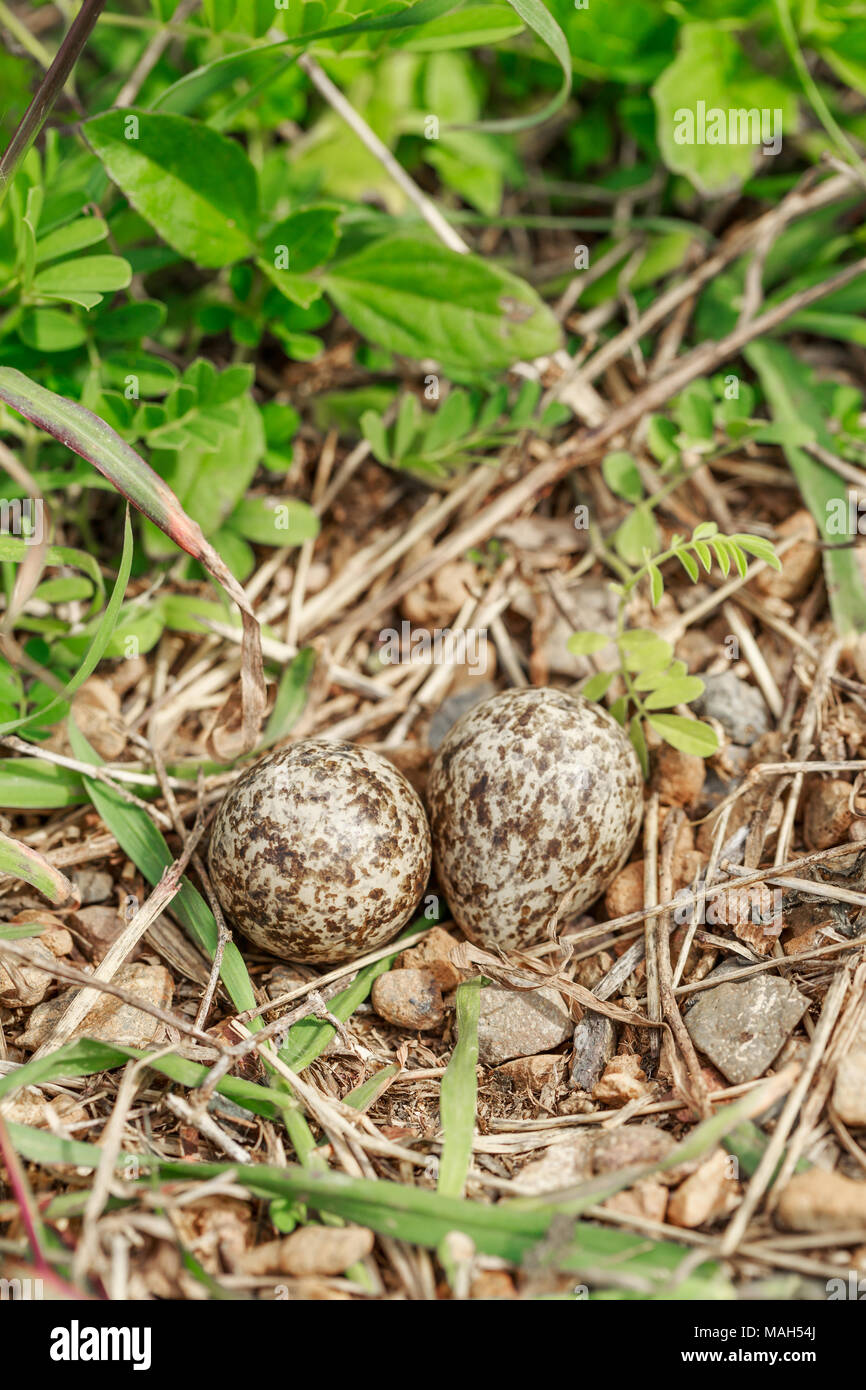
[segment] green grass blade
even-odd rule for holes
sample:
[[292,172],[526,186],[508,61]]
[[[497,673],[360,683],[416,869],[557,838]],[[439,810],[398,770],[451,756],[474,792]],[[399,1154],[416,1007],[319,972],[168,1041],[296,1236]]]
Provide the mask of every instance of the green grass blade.
[[458,1041],[442,1079],[440,1098],[440,1111],[444,1140],[439,1169],[437,1189],[443,1196],[462,1197],[470,1165],[476,1118],[477,1091],[478,1036],[481,978],[477,977],[458,985],[456,1000]]
[[124,525],[123,551],[117,577],[112,593],[81,666],[73,677],[56,697],[47,705],[22,718],[0,724],[0,735],[6,734],[36,721],[43,723],[50,714],[68,700],[95,669],[105,650],[117,623],[117,616],[125,594],[131,568],[133,552],[133,540],[129,511],[127,507]]

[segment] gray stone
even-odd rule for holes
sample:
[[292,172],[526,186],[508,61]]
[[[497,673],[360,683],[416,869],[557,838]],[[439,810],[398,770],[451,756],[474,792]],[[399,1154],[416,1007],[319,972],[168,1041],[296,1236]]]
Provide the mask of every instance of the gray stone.
[[685,1025],[696,1047],[701,1050],[733,1085],[760,1077],[773,1061],[808,1007],[808,1000],[794,985],[783,979],[763,974],[738,982],[724,983],[702,995],[685,1017]]
[[[740,956],[731,955],[726,957],[707,974],[701,982],[706,987],[710,982],[721,984],[731,975],[748,967],[750,961]],[[691,1011],[694,1007],[704,996],[704,992],[687,995],[681,1010],[684,1014]]]
[[704,676],[706,691],[692,703],[697,714],[715,719],[723,726],[733,743],[747,747],[751,746],[757,738],[768,731],[770,726],[769,714],[762,696],[758,689],[741,680],[730,670],[719,673]]
[[73,872],[72,878],[78,892],[82,906],[103,902],[111,896],[113,885],[113,877],[107,872],[86,868]]
[[497,1065],[518,1057],[525,1057],[549,1051],[570,1038],[573,1026],[569,1013],[558,991],[550,987],[532,991],[517,991],[491,984],[481,990],[478,1036],[480,1061],[489,1065]]
[[615,1025],[609,1017],[589,1010],[576,1026],[573,1039],[574,1050],[571,1074],[572,1085],[583,1091],[591,1092],[600,1079],[606,1065],[615,1054],[617,1038]]
[[446,698],[431,719],[428,735],[428,744],[431,749],[438,749],[454,723],[478,703],[496,693],[496,687],[489,681],[473,680],[472,684]]

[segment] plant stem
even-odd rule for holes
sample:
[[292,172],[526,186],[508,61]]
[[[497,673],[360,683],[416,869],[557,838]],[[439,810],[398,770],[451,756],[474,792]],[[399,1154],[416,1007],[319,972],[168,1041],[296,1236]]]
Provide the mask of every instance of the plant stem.
[[16,172],[39,133],[51,109],[56,101],[87,41],[105,4],[105,0],[85,0],[72,24],[0,161],[0,206]]

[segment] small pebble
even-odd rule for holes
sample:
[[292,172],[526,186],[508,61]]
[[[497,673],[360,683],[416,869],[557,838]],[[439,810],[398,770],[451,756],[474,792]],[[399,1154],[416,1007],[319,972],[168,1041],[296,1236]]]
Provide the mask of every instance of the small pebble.
[[806,1232],[822,1232],[863,1227],[866,1223],[866,1181],[856,1181],[834,1172],[812,1167],[808,1171],[794,1175],[782,1191],[775,1213],[776,1223],[784,1229]]
[[83,906],[104,902],[111,895],[113,887],[113,879],[109,872],[85,868],[74,872],[71,877],[77,889],[81,904]]
[[373,1231],[359,1226],[332,1227],[318,1226],[305,1226],[284,1238],[264,1244],[247,1253],[243,1259],[245,1273],[253,1275],[281,1273],[297,1277],[316,1275],[338,1275],[371,1253],[375,1239]]
[[694,1229],[710,1222],[725,1211],[728,1198],[734,1191],[731,1173],[731,1161],[729,1155],[720,1148],[707,1159],[672,1193],[668,1204],[667,1217],[669,1223],[684,1229]]
[[855,813],[850,807],[852,784],[840,779],[831,779],[817,783],[809,791],[803,816],[803,831],[806,848],[811,851],[832,847],[845,842],[848,830],[855,818]]
[[532,1161],[523,1167],[513,1180],[515,1188],[521,1195],[539,1195],[579,1183],[589,1177],[591,1170],[589,1137],[583,1134],[570,1135],[562,1142],[549,1146],[541,1158]]
[[571,1035],[573,1026],[569,1012],[557,990],[547,987],[532,991],[514,991],[495,984],[481,989],[478,1033],[480,1062],[495,1066],[518,1057],[526,1057],[549,1051],[567,1040]]
[[686,1027],[694,1043],[714,1064],[732,1084],[739,1084],[760,1077],[771,1064],[807,1009],[808,999],[790,982],[763,973],[741,981],[724,983],[702,994],[685,1015]]
[[435,977],[443,993],[447,993],[456,988],[461,978],[461,972],[451,961],[450,952],[459,945],[457,938],[439,926],[434,926],[416,946],[402,952],[398,956],[395,963],[396,969],[424,969],[430,971]]
[[[159,1020],[112,995],[104,993],[68,1041],[87,1037],[128,1047],[145,1047],[152,1042],[161,1024]],[[116,972],[113,982],[148,1003],[165,1010],[170,1009],[173,995],[173,980],[168,970],[161,966],[151,966],[141,963],[126,963]],[[77,987],[36,1006],[31,1013],[25,1032],[16,1040],[19,1046],[35,1050],[46,1040],[73,996],[77,991]]]
[[442,1021],[445,1013],[440,987],[434,974],[429,969],[393,969],[374,980],[371,995],[371,1001],[376,1012],[387,1021],[398,1027],[420,1030],[436,1028]]
[[769,714],[761,693],[757,688],[740,679],[731,671],[725,671],[718,674],[704,676],[706,690],[692,704],[692,708],[702,717],[716,719],[725,729],[733,743],[748,747],[769,730],[770,725]]
[[640,1059],[637,1054],[622,1054],[612,1059],[608,1064],[600,1080],[594,1088],[592,1093],[595,1100],[603,1105],[615,1108],[639,1099],[650,1093],[652,1089],[641,1066]]
[[802,597],[811,587],[820,566],[819,534],[815,521],[807,509],[798,509],[776,527],[776,541],[780,542],[788,537],[801,533],[804,538],[796,543],[780,557],[781,571],[766,567],[751,582],[751,586],[765,597],[777,599],[788,602]]

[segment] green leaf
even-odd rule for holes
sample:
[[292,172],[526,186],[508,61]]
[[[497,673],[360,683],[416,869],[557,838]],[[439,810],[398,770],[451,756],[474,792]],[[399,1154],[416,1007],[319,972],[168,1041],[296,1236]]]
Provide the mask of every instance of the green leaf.
[[600,672],[589,677],[581,687],[580,693],[589,700],[596,701],[602,698],[611,684],[615,673],[609,672]]
[[627,670],[643,672],[667,667],[673,657],[673,649],[671,644],[650,630],[640,629],[628,629],[617,639]]
[[[702,194],[710,196],[737,189],[750,175],[758,159],[762,140],[794,132],[798,117],[796,93],[774,77],[765,74],[749,62],[732,33],[715,21],[682,24],[678,54],[651,89],[657,117],[656,128],[663,158],[670,169],[687,177]],[[781,112],[781,129],[775,128],[773,120],[765,131],[741,128],[738,113],[761,112]]]
[[251,255],[257,248],[253,243],[258,203],[257,172],[238,143],[186,117],[149,111],[109,111],[84,123],[82,130],[89,145],[131,204],[175,250],[202,267],[218,268]]
[[706,572],[709,573],[712,567],[712,553],[709,547],[704,541],[693,541],[692,543],[696,554]]
[[614,533],[613,542],[616,551],[627,564],[638,565],[642,563],[647,552],[654,553],[659,547],[659,531],[653,512],[643,505],[636,505]]
[[[823,552],[824,571],[832,616],[841,634],[866,631],[866,588],[860,566],[859,551],[854,548],[838,548],[840,540],[848,538],[846,521],[844,534],[840,534],[835,525],[835,517],[848,515],[848,484],[836,472],[797,446],[783,446],[785,455],[822,537],[835,546]],[[756,371],[774,419],[779,422],[796,421],[811,428],[818,443],[835,452],[835,442],[818,399],[816,383],[812,371],[783,344],[762,339],[749,345],[744,354],[751,367]]]
[[10,874],[27,882],[55,904],[61,904],[74,895],[74,888],[58,869],[33,848],[0,832],[0,873]]
[[650,768],[649,756],[641,719],[636,715],[629,721],[628,730],[628,735],[637,756],[645,780],[649,778]]
[[646,710],[655,710],[669,708],[677,704],[688,703],[703,693],[705,683],[697,677],[685,677],[680,679],[672,679],[660,685],[648,695],[644,703]]
[[560,327],[550,310],[527,284],[489,262],[406,236],[395,236],[371,244],[352,257],[333,264],[321,282],[348,320],[371,341],[414,358],[432,357],[452,368],[494,370],[556,350],[560,343]]
[[748,563],[747,558],[741,547],[729,538],[728,541],[728,548],[740,577],[745,578],[748,568]]
[[[393,942],[394,950],[392,954],[362,969],[345,989],[328,1001],[329,1010],[340,1022],[345,1022],[368,996],[376,978],[390,969],[402,949],[401,940],[438,921],[438,915],[430,914],[411,923]],[[290,1028],[286,1044],[279,1054],[295,1072],[301,1071],[318,1058],[336,1034],[336,1030],[332,1024],[320,1021],[313,1017],[305,1017]]]
[[617,451],[606,455],[602,462],[602,471],[605,482],[614,494],[630,502],[638,502],[644,497],[644,490],[634,458],[629,452]]
[[459,984],[456,996],[456,1023],[458,1040],[441,1082],[440,1097],[440,1113],[444,1139],[436,1190],[445,1196],[462,1197],[470,1165],[476,1118],[478,1047],[478,1027],[480,1007],[481,976]]
[[674,422],[665,416],[654,415],[649,418],[647,430],[647,446],[659,462],[664,465],[669,465],[677,461],[680,455],[680,449],[676,442],[678,431]]
[[718,739],[713,729],[703,722],[674,714],[653,714],[648,721],[655,732],[668,743],[679,751],[703,757],[708,757],[718,750]]
[[108,226],[104,219],[98,216],[87,216],[76,220],[53,231],[38,239],[36,245],[36,264],[39,265],[61,257],[70,256],[104,239],[108,233]]
[[66,351],[85,343],[87,335],[83,324],[70,314],[51,308],[32,308],[23,312],[18,324],[18,332],[21,339],[26,345],[37,351],[52,352]]
[[723,538],[717,537],[711,543],[724,578],[727,578],[731,565],[731,556]]
[[570,636],[567,643],[568,650],[572,655],[579,656],[591,655],[609,645],[613,639],[610,635],[589,631],[575,633]]
[[33,291],[44,296],[70,298],[77,302],[82,295],[116,291],[127,287],[131,283],[132,271],[129,262],[119,257],[108,255],[81,256],[51,265],[34,276]]
[[105,652],[114,631],[130,574],[133,551],[133,537],[129,511],[127,507],[124,524],[123,550],[116,580],[112,594],[97,627],[86,654],[77,672],[58,695],[42,708],[24,717],[0,724],[0,734],[8,733],[32,723],[36,720],[42,725],[50,713],[61,708],[94,670]]
[[775,551],[772,542],[765,538],[748,534],[739,533],[728,538],[741,549],[759,559],[763,560],[776,570],[781,570],[781,562]]
[[77,772],[34,758],[24,756],[11,759],[0,759],[0,805],[9,810],[43,810],[64,808],[86,802],[87,798],[81,777]]
[[692,581],[697,582],[699,575],[699,567],[693,556],[686,549],[676,551],[676,557],[680,562]]
[[556,20],[542,0],[507,0],[524,22],[550,49],[561,68],[562,78],[557,95],[539,111],[527,116],[506,118],[485,122],[481,128],[489,132],[510,133],[521,131],[551,119],[567,101],[571,90],[572,71],[571,56],[567,40]]
[[305,708],[317,657],[316,649],[310,647],[302,648],[281,675],[274,704],[259,747],[268,748],[287,736]]
[[253,543],[281,547],[296,546],[309,539],[313,539],[319,534],[320,524],[319,518],[310,506],[302,500],[290,497],[265,497],[256,495],[243,498],[234,509],[227,524],[235,532]]
[[656,565],[652,564],[647,566],[650,579],[651,591],[651,601],[653,608],[657,607],[663,595],[664,589],[664,583],[661,571]]
[[331,258],[339,239],[337,220],[339,210],[336,206],[323,204],[310,206],[292,213],[273,228],[266,238],[268,255],[275,266],[285,252],[288,262],[284,269],[295,274],[305,274]]

